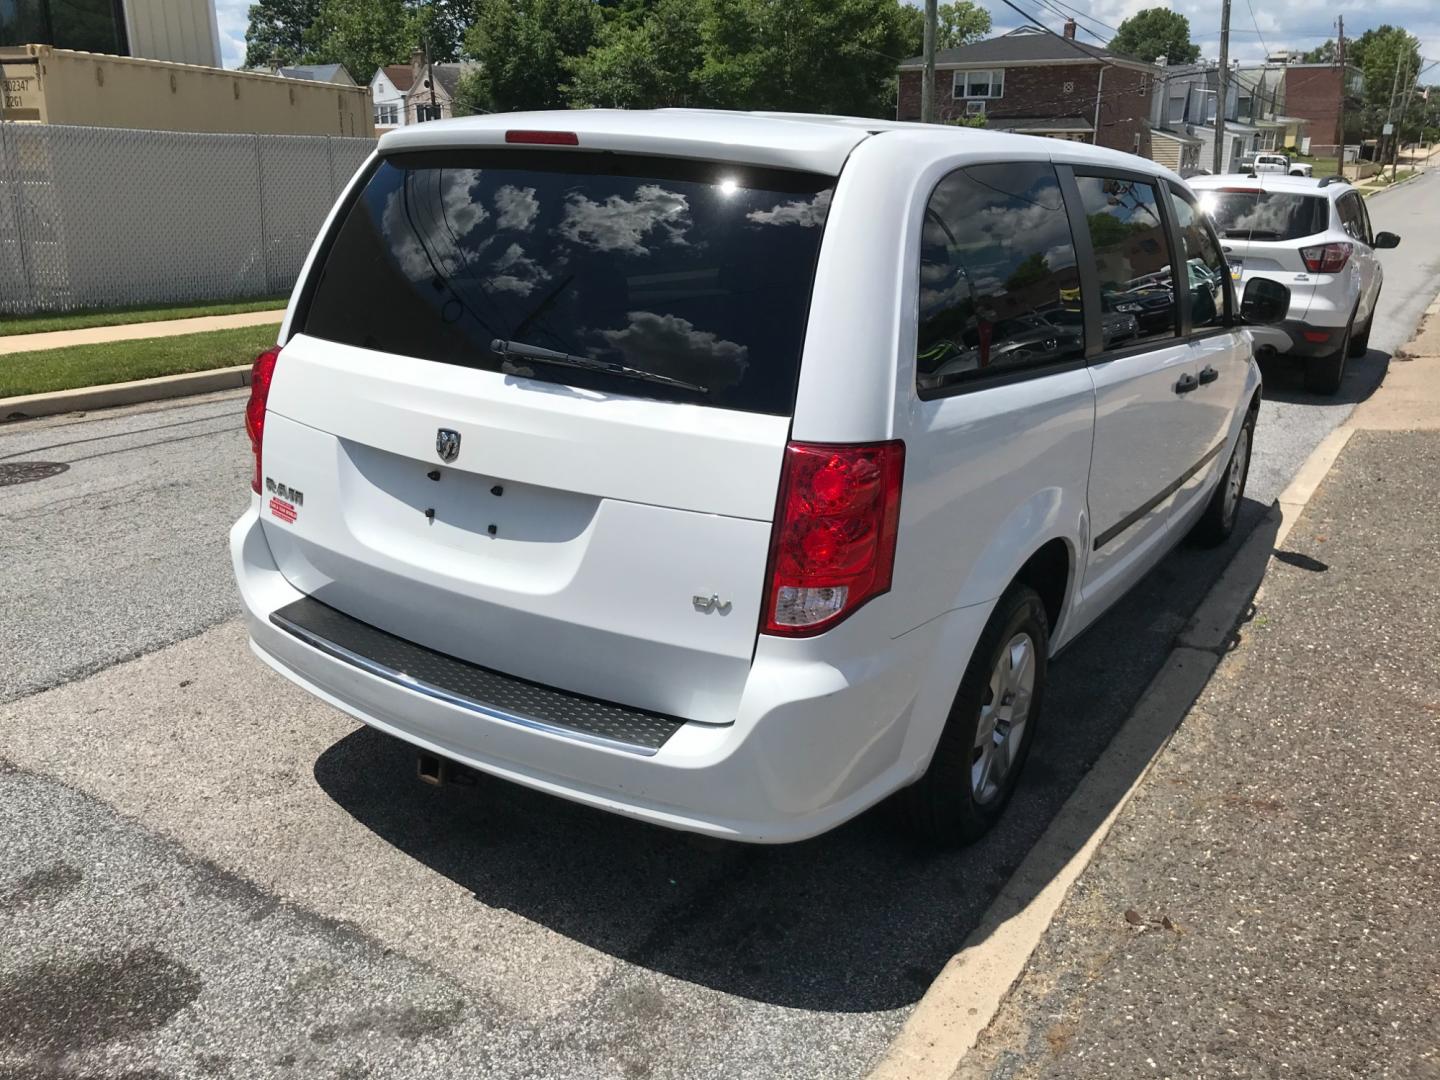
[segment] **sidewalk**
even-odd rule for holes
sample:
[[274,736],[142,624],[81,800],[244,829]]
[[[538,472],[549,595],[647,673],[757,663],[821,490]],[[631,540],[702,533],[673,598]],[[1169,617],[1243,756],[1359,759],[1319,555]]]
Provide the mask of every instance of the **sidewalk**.
[[284,308],[277,310],[201,317],[9,336],[0,336],[0,355],[5,355],[92,344],[173,336],[216,330],[281,323],[284,313]]
[[1250,618],[1160,759],[1067,899],[993,1023],[955,1073],[955,1079],[1133,1077],[1440,1078],[1440,933],[1433,907],[1440,890],[1440,642],[1436,568],[1440,563],[1440,309],[1434,308],[1420,337],[1392,361],[1384,386],[1352,416],[1353,435],[1272,561]]

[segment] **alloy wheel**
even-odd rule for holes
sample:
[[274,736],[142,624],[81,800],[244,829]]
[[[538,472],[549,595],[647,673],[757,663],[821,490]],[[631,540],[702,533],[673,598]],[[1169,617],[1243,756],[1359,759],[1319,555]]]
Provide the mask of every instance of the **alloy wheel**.
[[981,707],[974,748],[971,771],[972,796],[977,804],[985,804],[999,796],[1016,761],[1025,736],[1032,703],[1036,672],[1035,644],[1029,634],[1023,632],[1014,636],[1000,653],[990,678],[985,702]]

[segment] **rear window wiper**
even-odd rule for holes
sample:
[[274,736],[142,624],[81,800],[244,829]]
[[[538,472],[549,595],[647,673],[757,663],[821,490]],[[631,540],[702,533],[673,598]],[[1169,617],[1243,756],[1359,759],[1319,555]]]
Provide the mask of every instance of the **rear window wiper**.
[[533,378],[533,373],[526,365],[516,363],[516,358],[552,365],[609,374],[625,378],[681,388],[701,393],[710,393],[709,387],[624,365],[552,350],[516,341],[496,339],[491,342],[491,351],[502,358],[502,372]]

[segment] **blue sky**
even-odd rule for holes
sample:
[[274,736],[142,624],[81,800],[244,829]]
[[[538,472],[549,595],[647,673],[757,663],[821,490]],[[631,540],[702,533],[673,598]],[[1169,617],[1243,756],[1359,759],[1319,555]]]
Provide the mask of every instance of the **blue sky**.
[[[1404,26],[1419,38],[1426,63],[1440,59],[1440,3],[1435,0],[1367,0],[1332,5],[1309,0],[1233,0],[1231,22],[1231,55],[1246,60],[1262,57],[1267,49],[1309,49],[1335,35],[1334,20],[1337,14],[1345,14],[1348,36],[1357,36],[1367,28],[1387,23]],[[214,0],[220,28],[223,60],[226,67],[237,67],[243,59],[249,0]],[[1219,0],[1171,0],[1167,5],[1189,17],[1193,38],[1208,58],[1218,56]],[[1105,39],[1112,33],[1103,24],[1114,27],[1130,14],[1156,4],[1156,0],[1067,0],[1066,6],[1091,13],[1092,20],[1080,22]],[[1013,11],[998,0],[988,4],[997,31],[1014,28],[1020,21]],[[1036,0],[1015,0],[1021,7],[1036,12],[1043,22],[1058,30],[1062,20],[1042,10]],[[1440,85],[1440,65],[1427,74],[1426,79]],[[1096,37],[1081,31],[1079,40],[1098,44]]]

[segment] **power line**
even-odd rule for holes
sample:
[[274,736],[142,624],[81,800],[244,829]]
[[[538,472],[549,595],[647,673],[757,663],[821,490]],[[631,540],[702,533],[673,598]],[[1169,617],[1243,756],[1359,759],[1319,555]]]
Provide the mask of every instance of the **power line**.
[[1081,45],[1074,40],[1056,32],[1017,5],[1010,0],[1001,0],[1006,6],[1010,8],[1040,30],[1062,41],[1079,53],[1089,59],[1098,61],[1104,66],[1110,66],[1107,60],[1097,56],[1090,48]]
[[1077,17],[1081,17],[1113,33],[1118,33],[1118,29],[1105,23],[1092,15],[1084,13],[1061,0],[1054,0],[1059,6],[1069,11]]
[[1081,30],[1088,34],[1100,43],[1102,47],[1109,44],[1108,40],[1076,20],[1074,16],[1061,8],[1054,0],[1038,0],[1044,7],[1068,22],[1072,22]]
[[1268,57],[1271,51],[1263,36],[1260,31],[1251,0],[1246,0],[1247,7],[1252,21],[1252,24],[1255,28],[1255,33],[1259,40]]

